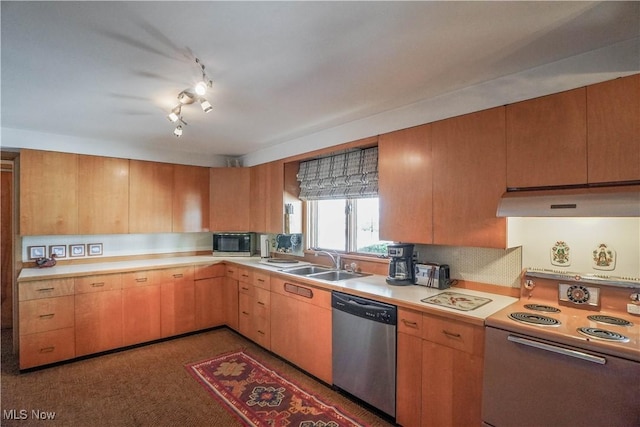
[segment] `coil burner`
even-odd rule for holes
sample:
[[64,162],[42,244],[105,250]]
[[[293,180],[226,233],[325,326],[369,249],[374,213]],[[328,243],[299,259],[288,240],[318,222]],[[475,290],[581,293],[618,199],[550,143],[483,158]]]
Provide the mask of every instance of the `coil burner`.
[[592,321],[599,323],[614,325],[619,326],[633,326],[633,323],[627,320],[621,318],[605,315],[590,315],[586,317]]
[[509,318],[516,321],[524,323],[536,325],[541,326],[549,326],[553,327],[558,326],[562,323],[556,319],[546,316],[542,315],[523,312],[515,312],[509,314]]
[[561,311],[560,309],[551,306],[539,304],[526,304],[525,303],[524,308],[535,311],[545,312],[550,313],[557,313]]
[[629,338],[621,334],[614,332],[602,329],[589,327],[581,327],[576,330],[583,335],[596,339],[606,341],[625,342],[629,342]]

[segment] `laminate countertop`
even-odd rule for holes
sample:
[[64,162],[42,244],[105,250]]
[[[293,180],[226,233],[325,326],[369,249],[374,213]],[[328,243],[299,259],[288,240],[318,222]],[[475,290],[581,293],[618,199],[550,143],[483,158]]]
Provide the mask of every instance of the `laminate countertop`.
[[[371,275],[340,281],[329,281],[290,274],[283,271],[296,265],[269,265],[261,261],[260,257],[216,257],[203,255],[201,256],[185,256],[80,264],[57,265],[49,268],[26,268],[21,271],[18,278],[18,284],[31,281],[70,277],[77,277],[98,274],[121,273],[134,271],[226,262],[272,272],[285,279],[323,289],[339,291],[427,313],[466,321],[472,323],[482,325],[485,318],[519,300],[512,297],[455,287],[441,290],[418,285],[396,286],[387,284],[385,276]],[[433,302],[423,302],[428,298]],[[467,309],[477,305],[474,309]]]

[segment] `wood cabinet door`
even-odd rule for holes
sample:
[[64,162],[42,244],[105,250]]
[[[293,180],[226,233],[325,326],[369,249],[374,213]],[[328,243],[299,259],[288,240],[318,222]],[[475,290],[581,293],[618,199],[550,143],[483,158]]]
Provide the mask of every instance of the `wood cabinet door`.
[[615,182],[640,180],[640,73],[631,76],[617,79],[593,85],[587,86],[587,121],[588,159],[588,183],[594,183]]
[[506,218],[496,218],[496,210],[501,197],[506,190],[505,108],[500,107],[439,121],[433,123],[431,136],[433,155],[433,243],[443,245],[478,247],[505,248],[507,244],[506,237]]
[[268,207],[267,192],[269,175],[268,164],[260,164],[250,168],[250,226],[252,231],[259,232],[266,232],[267,228],[267,211]]
[[[299,303],[298,328],[298,336],[300,348],[300,367],[313,375],[330,384],[332,383],[332,315],[330,308],[326,308],[307,303]],[[325,291],[314,290],[314,292],[323,292]]]
[[123,234],[129,232],[129,160],[96,156],[78,155],[78,234]]
[[418,336],[402,333],[398,333],[397,338],[397,367],[396,422],[403,426],[417,426],[421,425],[421,409],[422,403],[421,399],[422,389],[422,339]]
[[166,337],[181,334],[195,330],[195,299],[194,266],[189,267],[170,269],[160,271],[161,289],[161,333],[162,337]]
[[581,88],[512,104],[506,106],[507,168],[507,187],[514,188],[583,184],[587,182],[586,106],[586,88]]
[[481,426],[482,377],[483,361],[482,357],[425,340],[423,340],[422,365],[422,426]]
[[152,270],[127,273],[123,274],[123,344],[126,346],[154,340],[161,338],[160,314],[161,292],[157,272]]
[[386,134],[380,135],[378,148],[379,156],[378,162],[379,174],[380,238],[386,240],[429,244],[433,242],[432,215],[432,170],[431,125],[423,125]]
[[173,221],[172,232],[200,232],[209,230],[209,184],[210,180],[209,175],[209,168],[183,165],[174,165],[173,217]]
[[53,235],[78,234],[78,156],[74,154],[24,149],[20,152],[20,235]]
[[122,347],[123,343],[123,318],[122,289],[91,292],[75,295],[75,337],[76,357]]
[[223,315],[225,320],[225,324],[234,330],[239,331],[239,320],[238,281],[230,277],[224,277],[223,296]]
[[130,160],[129,223],[129,233],[161,233],[172,232],[172,224],[173,164],[134,160]]
[[284,232],[284,161],[275,161],[267,164],[268,174],[268,181],[266,211],[266,232],[275,234]]
[[195,317],[196,329],[203,329],[221,325],[224,323],[223,300],[223,295],[224,277],[216,277],[214,278],[201,279],[195,281]]
[[251,229],[250,224],[250,168],[210,168],[210,229],[213,231],[246,231]]
[[298,303],[294,298],[272,292],[271,299],[271,305],[272,309],[271,318],[271,350],[292,363],[298,364],[300,359],[300,347],[297,330],[298,330],[299,318]]

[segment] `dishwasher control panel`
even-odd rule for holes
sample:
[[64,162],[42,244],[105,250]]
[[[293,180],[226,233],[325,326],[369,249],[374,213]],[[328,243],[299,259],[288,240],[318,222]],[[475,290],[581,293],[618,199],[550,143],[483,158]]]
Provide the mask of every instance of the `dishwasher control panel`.
[[374,321],[391,325],[397,325],[397,307],[393,305],[371,300],[364,298],[333,291],[332,294],[332,308],[341,311],[348,313],[352,315],[368,319]]

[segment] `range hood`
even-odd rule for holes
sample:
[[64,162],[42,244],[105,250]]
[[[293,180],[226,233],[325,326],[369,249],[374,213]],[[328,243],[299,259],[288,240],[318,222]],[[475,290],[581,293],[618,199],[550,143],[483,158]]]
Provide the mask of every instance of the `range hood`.
[[500,200],[497,211],[497,217],[640,217],[640,185],[630,185],[630,186],[554,189],[526,190],[507,191]]

